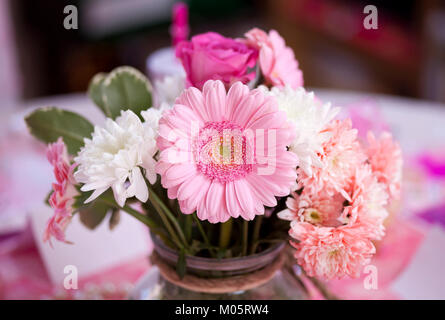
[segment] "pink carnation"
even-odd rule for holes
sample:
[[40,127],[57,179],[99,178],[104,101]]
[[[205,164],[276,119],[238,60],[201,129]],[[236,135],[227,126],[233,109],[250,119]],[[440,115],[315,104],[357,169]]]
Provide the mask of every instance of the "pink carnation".
[[271,207],[276,206],[276,196],[285,196],[289,194],[291,186],[295,183],[297,159],[295,155],[286,149],[293,137],[293,129],[287,121],[284,113],[278,110],[276,100],[257,89],[250,91],[248,87],[239,82],[235,83],[227,93],[222,82],[210,80],[205,83],[202,91],[193,87],[185,90],[177,100],[173,108],[165,112],[159,123],[159,132],[158,143],[160,154],[157,171],[161,176],[162,185],[167,188],[169,199],[178,198],[181,210],[185,215],[197,211],[198,218],[214,223],[227,221],[231,217],[252,220],[255,216],[264,214],[264,205]]
[[317,227],[309,223],[301,223],[294,220],[291,224],[290,235],[299,241],[292,241],[291,244],[297,249],[295,255],[298,262],[309,276],[324,278],[329,280],[346,276],[356,277],[360,274],[362,267],[370,263],[371,258],[375,252],[375,248],[373,244],[367,237],[362,228],[349,226],[336,228],[330,227]]
[[345,190],[346,186],[350,184],[356,169],[362,165],[366,160],[366,156],[357,138],[357,130],[352,128],[352,124],[350,119],[344,120],[336,120],[330,123],[324,132],[330,136],[322,145],[323,151],[319,155],[319,165],[312,168],[312,175],[310,176],[300,169],[298,171],[299,179],[299,185],[307,189],[311,189],[313,193],[324,190],[329,196],[337,192],[342,192],[346,194]]
[[69,157],[67,151],[66,145],[64,143],[61,137],[56,142],[48,145],[47,152],[48,161],[52,164],[56,181],[53,185],[53,191],[48,202],[54,210],[54,214],[48,221],[43,237],[44,241],[48,241],[53,237],[60,241],[66,242],[64,231],[71,220],[72,216],[72,206],[74,202],[74,198],[78,193],[74,183],[76,183],[73,176],[73,172],[75,168],[75,164],[70,165]]
[[303,77],[302,72],[298,67],[298,62],[295,58],[293,50],[286,46],[284,39],[279,34],[276,30],[271,30],[268,34],[262,30],[255,28],[245,34],[248,44],[259,50],[259,62],[261,70],[268,85],[283,87],[288,85],[294,88],[303,86]]
[[350,206],[351,210],[344,213],[343,218],[349,217],[349,223],[354,224],[360,224],[362,228],[366,230],[368,237],[373,240],[381,240],[385,233],[384,222],[388,215],[387,207],[388,203],[388,194],[384,185],[378,182],[369,165],[365,164],[361,168],[357,168],[351,187],[350,195],[351,199]]
[[330,196],[324,192],[319,192],[312,194],[304,189],[299,196],[297,193],[292,193],[292,197],[289,197],[286,202],[287,209],[283,210],[277,214],[282,219],[291,221],[296,220],[303,222],[309,222],[315,225],[322,226],[338,226],[342,224],[340,220],[343,214],[345,198],[339,193],[335,194],[334,196]]
[[368,156],[368,160],[371,165],[372,169],[378,180],[386,186],[390,195],[394,198],[399,198],[400,194],[402,171],[402,166],[403,162],[402,157],[402,153],[399,144],[393,140],[391,134],[387,132],[383,132],[377,140],[372,132],[368,132],[367,139],[368,137],[368,147],[366,150]]
[[330,279],[334,277],[340,278],[346,275],[353,276],[359,273],[362,266],[368,261],[374,250],[370,240],[379,240],[384,234],[384,227],[383,223],[388,214],[386,208],[388,196],[383,185],[378,182],[369,165],[364,162],[361,167],[357,167],[348,185],[340,192],[329,194],[322,190],[318,191],[304,188],[299,196],[296,192],[287,201],[287,209],[277,214],[280,218],[292,221],[290,235],[298,241],[292,244],[297,248],[296,257],[308,274]]

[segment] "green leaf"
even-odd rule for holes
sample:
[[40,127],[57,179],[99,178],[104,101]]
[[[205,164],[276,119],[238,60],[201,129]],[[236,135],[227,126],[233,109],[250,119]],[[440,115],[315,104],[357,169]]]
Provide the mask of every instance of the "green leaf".
[[103,111],[106,116],[114,119],[120,115],[121,110],[131,110],[140,116],[140,112],[149,108],[152,106],[152,87],[148,79],[140,72],[136,69],[126,66],[115,68],[110,74],[99,73],[91,80],[88,91],[90,97],[99,108]]
[[112,115],[108,109],[107,109],[105,104],[102,98],[102,85],[107,75],[106,73],[97,73],[91,80],[89,84],[88,91],[88,93],[90,97],[97,106],[99,106],[104,113],[107,117],[112,117]]
[[178,275],[180,278],[181,279],[185,276],[186,270],[186,259],[185,250],[186,249],[182,248],[179,254],[178,260],[177,262],[176,271]]
[[78,212],[81,221],[83,225],[90,229],[94,229],[103,221],[110,209],[110,207],[102,202],[95,200],[86,206],[79,209]]
[[55,190],[51,190],[48,194],[45,199],[45,205],[46,203],[49,207],[50,205],[49,201],[54,191]]
[[119,224],[121,215],[119,210],[115,208],[112,210],[111,216],[109,222],[109,229],[112,230]]
[[108,190],[91,202],[85,204],[85,202],[91,195],[93,191],[85,192],[81,192],[79,187],[79,194],[75,198],[74,202],[73,207],[80,216],[80,220],[86,227],[90,229],[95,229],[103,221],[107,214],[109,212],[114,209],[113,207],[108,204],[104,201],[101,200],[111,196],[111,190]]
[[94,129],[93,125],[88,120],[73,112],[56,108],[57,107],[45,107],[37,110],[28,115],[25,120],[31,134],[40,140],[46,143],[51,143],[56,141],[61,136],[67,146],[69,154],[75,155],[84,144],[84,137],[90,137]]
[[74,197],[74,202],[72,206],[75,210],[86,206],[89,204],[85,204],[85,202],[91,195],[93,191],[84,192],[80,191],[81,186],[76,186],[78,193],[79,194]]

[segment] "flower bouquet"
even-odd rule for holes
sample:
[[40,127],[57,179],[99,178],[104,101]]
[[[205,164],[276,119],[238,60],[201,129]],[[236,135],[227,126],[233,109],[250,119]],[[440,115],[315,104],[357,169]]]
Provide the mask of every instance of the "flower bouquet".
[[30,132],[48,145],[47,157],[53,167],[56,181],[47,200],[55,212],[47,224],[44,240],[50,242],[54,239],[69,243],[64,232],[75,214],[88,228],[94,228],[108,216],[111,229],[118,222],[120,214],[129,214],[149,227],[154,244],[151,260],[161,276],[149,291],[150,298],[232,298],[236,299],[281,298],[304,298],[308,285],[313,284],[329,297],[320,280],[357,276],[375,253],[375,241],[383,239],[389,201],[399,196],[402,160],[399,145],[386,132],[377,138],[370,132],[367,141],[360,140],[349,119],[336,119],[339,110],[304,89],[302,73],[292,51],[277,32],[252,29],[239,39],[230,39],[213,32],[197,35],[176,45],[176,55],[183,65],[186,77],[168,77],[153,87],[145,76],[131,67],[120,67],[107,74],[101,73],[93,78],[88,88],[89,96],[108,118],[102,126],[95,126],[78,114],[51,107],[32,112],[26,119]]

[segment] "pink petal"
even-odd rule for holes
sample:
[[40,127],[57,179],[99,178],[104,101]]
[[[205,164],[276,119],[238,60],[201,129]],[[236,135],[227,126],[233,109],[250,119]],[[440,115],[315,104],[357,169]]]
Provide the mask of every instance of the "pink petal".
[[204,85],[203,89],[203,93],[206,109],[207,107],[207,114],[211,115],[212,121],[223,121],[227,119],[226,104],[226,93],[224,85],[221,81],[217,80],[218,81],[207,81]]

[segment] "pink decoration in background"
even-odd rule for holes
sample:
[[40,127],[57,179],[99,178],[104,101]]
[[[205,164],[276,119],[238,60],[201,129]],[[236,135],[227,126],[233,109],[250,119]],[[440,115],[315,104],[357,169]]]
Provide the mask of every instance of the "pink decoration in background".
[[[29,213],[36,203],[41,204],[49,192],[44,186],[50,186],[52,180],[50,167],[43,155],[45,148],[43,144],[37,144],[33,138],[29,135],[22,134],[13,122],[16,118],[12,117],[6,112],[1,120],[11,119],[0,126],[0,224],[0,235],[7,234],[23,230],[26,226],[26,220]],[[24,123],[20,118],[20,124]]]
[[391,131],[380,110],[375,101],[370,99],[364,99],[357,102],[351,104],[347,106],[347,117],[351,119],[353,125],[358,131],[358,135],[361,140],[367,140],[367,133],[371,131],[378,135],[385,131]]
[[418,216],[429,223],[437,223],[443,227],[444,229],[445,227],[445,203],[424,210],[418,214]]
[[186,4],[182,2],[178,2],[173,6],[172,15],[172,23],[170,31],[172,39],[173,46],[176,46],[179,42],[187,40],[189,34],[188,15],[188,8]]
[[0,300],[11,299],[126,299],[129,291],[135,282],[146,272],[150,265],[148,260],[145,255],[124,261],[118,265],[107,268],[89,276],[85,277],[79,279],[79,286],[78,290],[66,290],[60,285],[52,285],[43,262],[35,245],[31,239],[31,235],[28,229],[22,236],[11,239],[11,246],[14,242],[13,248],[7,252],[2,251],[3,243],[0,242]]
[[[445,153],[441,151],[435,154],[431,152],[426,152],[422,153],[415,159],[415,163],[421,167],[425,171],[428,178],[436,183],[445,183]],[[442,196],[441,202],[423,210],[418,213],[418,216],[429,223],[437,223],[445,229],[445,202]],[[435,189],[438,189],[437,185]]]
[[0,99],[2,103],[2,108],[5,108],[6,102],[18,100],[22,93],[22,80],[18,59],[18,51],[16,45],[17,41],[14,36],[15,34],[13,19],[11,13],[12,9],[11,8],[12,4],[8,1],[0,1]]
[[227,88],[237,81],[247,83],[255,78],[256,72],[251,70],[256,64],[258,54],[257,50],[249,47],[240,41],[224,37],[216,32],[208,32],[192,37],[191,41],[181,41],[176,47],[176,56],[180,59],[186,73],[186,83],[188,87],[193,86],[201,90],[206,80],[221,80]]
[[418,162],[422,167],[428,171],[428,172],[432,177],[441,178],[445,177],[445,152],[441,155],[434,155],[430,153],[422,153],[418,158]]

